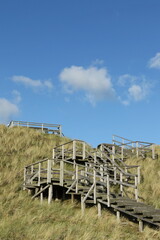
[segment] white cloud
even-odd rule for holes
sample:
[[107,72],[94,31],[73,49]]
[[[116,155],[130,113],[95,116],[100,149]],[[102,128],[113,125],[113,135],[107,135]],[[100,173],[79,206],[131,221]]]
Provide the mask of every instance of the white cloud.
[[74,92],[80,90],[84,91],[87,98],[94,105],[96,101],[104,99],[110,99],[114,97],[115,96],[115,92],[112,86],[111,78],[108,73],[106,68],[101,68],[93,67],[85,68],[81,66],[72,66],[68,68],[64,68],[60,74],[60,80],[64,85],[65,89],[66,89],[70,92]]
[[18,114],[19,113],[19,109],[17,105],[4,98],[0,98],[0,121],[4,123],[5,123],[13,116]]
[[144,76],[135,76],[127,74],[123,74],[125,75],[120,76],[118,80],[118,84],[121,88],[120,90],[120,94],[119,99],[122,104],[127,105],[134,101],[136,102],[141,101],[146,99],[152,87],[152,85],[146,80]]
[[154,56],[154,57],[149,60],[149,64],[148,64],[150,68],[153,68],[160,69],[160,52],[158,53]]
[[53,85],[51,81],[49,80],[42,81],[40,80],[34,80],[30,78],[23,76],[14,76],[10,79],[15,82],[24,84],[27,87],[38,88],[47,87],[48,89],[52,89],[53,87]]
[[133,85],[128,89],[129,97],[131,98],[135,101],[140,101],[144,99],[146,95],[145,87],[144,89],[142,86],[138,85]]

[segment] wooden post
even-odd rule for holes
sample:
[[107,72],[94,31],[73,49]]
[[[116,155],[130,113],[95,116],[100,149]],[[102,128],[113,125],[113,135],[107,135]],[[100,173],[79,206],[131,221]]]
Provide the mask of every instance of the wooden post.
[[110,188],[109,175],[107,173],[107,197],[108,207],[110,207]]
[[97,161],[97,157],[95,151],[94,153],[94,161],[95,165]]
[[120,211],[116,211],[117,221],[119,224],[120,222]]
[[104,181],[103,176],[104,176],[104,172],[103,165],[100,165],[100,174],[102,178],[100,178],[100,181],[103,182]]
[[83,197],[81,195],[81,210],[82,216],[84,216],[85,208],[85,203],[83,201]]
[[55,159],[54,161],[55,157],[55,149],[53,148],[52,156],[53,162],[53,167],[55,164]]
[[98,216],[100,219],[101,215],[101,204],[98,202],[97,206],[98,210]]
[[76,181],[77,179],[76,186],[76,193],[78,193],[78,165],[76,163]]
[[103,152],[102,154],[103,150],[103,146],[101,144],[100,147],[101,154],[100,155],[102,159],[103,156]]
[[[42,204],[43,200],[43,192],[41,192],[40,195],[40,201]],[[42,185],[40,189],[42,190],[43,189]]]
[[136,143],[136,153],[137,159],[139,156],[139,145],[137,141]]
[[48,159],[47,173],[47,183],[51,183],[51,160]]
[[53,185],[51,183],[48,189],[48,204],[50,204],[52,200],[53,194]]
[[[31,174],[33,174],[34,170],[34,166],[32,164],[31,166]],[[31,183],[32,185],[33,181],[32,179]]]
[[115,146],[112,146],[112,160],[115,161]]
[[73,160],[77,159],[76,158],[76,142],[77,141],[73,140]]
[[138,184],[140,184],[140,166],[138,166],[137,170],[138,180]]
[[86,145],[85,147],[85,142],[83,142],[83,161],[85,158],[85,149]]
[[152,144],[152,159],[155,159],[155,144]]
[[38,186],[40,186],[40,181],[41,183],[40,179],[41,181],[41,163],[39,163],[38,166]]
[[132,153],[134,153],[134,142],[132,142]]
[[124,174],[120,173],[120,183],[121,181],[120,186],[120,190],[122,197],[123,195],[123,184],[122,186],[123,179],[123,175]]
[[124,148],[123,150],[124,147],[122,145],[121,150],[121,158],[123,162],[124,156]]
[[74,203],[74,194],[71,194],[71,203]]
[[139,177],[135,176],[135,198],[138,202],[138,178]]
[[64,162],[62,159],[60,162],[60,186],[63,186],[64,176]]
[[143,221],[141,220],[139,220],[139,231],[142,232],[143,232],[144,226]]
[[60,124],[59,129],[59,134],[61,138],[62,136],[62,128]]
[[116,185],[117,175],[116,167],[114,167],[114,185]]
[[94,166],[93,169],[93,176],[94,190],[94,204],[96,204],[96,171]]

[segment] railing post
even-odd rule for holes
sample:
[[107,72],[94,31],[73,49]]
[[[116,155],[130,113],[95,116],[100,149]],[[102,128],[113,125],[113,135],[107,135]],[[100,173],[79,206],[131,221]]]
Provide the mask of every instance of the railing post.
[[52,200],[53,192],[53,185],[51,183],[48,189],[48,204],[50,204]]
[[81,208],[82,216],[84,216],[85,208],[85,202],[83,201],[84,197],[82,195],[81,198]]
[[103,146],[101,144],[100,148],[101,154],[100,152],[101,159],[103,156]]
[[47,169],[47,183],[51,183],[51,160],[48,159],[48,161],[47,166],[48,164]]
[[[33,174],[34,170],[34,166],[32,164],[31,166],[31,174]],[[32,185],[33,181],[32,179],[31,183]]]
[[85,158],[85,146],[86,148],[85,142],[83,142],[83,161]]
[[97,159],[96,152],[94,152],[94,162],[96,165]]
[[93,169],[93,176],[94,190],[94,204],[96,204],[96,171],[94,166]]
[[55,164],[55,149],[53,148],[52,156],[53,162],[53,167]]
[[76,142],[77,141],[73,140],[73,160],[77,159],[76,158]]
[[43,132],[43,123],[42,125],[42,134]]
[[117,174],[116,167],[114,167],[114,183],[116,186]]
[[[40,201],[42,204],[43,200],[43,192],[41,192],[40,195]],[[42,185],[41,187],[41,191],[43,189]]]
[[121,158],[123,162],[124,156],[124,146],[122,144],[121,149]]
[[110,206],[110,188],[109,175],[107,173],[107,202],[109,208]]
[[115,161],[115,146],[112,146],[112,160]]
[[122,197],[123,195],[123,184],[122,186],[123,179],[123,175],[120,171],[120,190]]
[[140,143],[136,142],[136,153],[137,159],[139,156],[139,144]]
[[40,186],[40,182],[41,170],[41,163],[39,163],[38,166],[38,186]]
[[135,198],[138,202],[138,178],[139,177],[135,176]]
[[78,165],[76,163],[76,181],[77,179],[76,184],[76,193],[78,193]]
[[98,202],[97,206],[98,210],[98,216],[100,219],[101,215],[101,204]]
[[60,186],[63,186],[64,176],[64,162],[62,159],[60,162]]
[[60,124],[59,129],[59,134],[61,138],[62,136],[62,128]]
[[100,165],[100,174],[102,178],[99,179],[101,180],[99,181],[104,182],[103,176],[104,178],[104,172],[103,165]]
[[138,184],[140,184],[140,166],[138,166],[137,170],[138,180]]
[[152,144],[152,159],[155,159],[155,144]]

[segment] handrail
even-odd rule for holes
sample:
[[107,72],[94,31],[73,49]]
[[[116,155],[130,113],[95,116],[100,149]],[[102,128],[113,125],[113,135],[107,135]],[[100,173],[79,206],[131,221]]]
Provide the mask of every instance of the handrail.
[[19,124],[26,125],[31,126],[29,125],[36,126],[41,126],[44,125],[42,126],[54,127],[58,127],[62,126],[59,124],[55,124],[41,123],[34,122],[20,121],[14,121],[12,120],[8,125],[8,127],[12,125],[13,124]]

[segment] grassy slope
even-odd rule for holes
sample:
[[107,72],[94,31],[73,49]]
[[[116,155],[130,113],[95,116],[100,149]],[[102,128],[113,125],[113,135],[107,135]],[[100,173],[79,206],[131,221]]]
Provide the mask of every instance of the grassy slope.
[[[21,186],[23,179],[23,168],[25,165],[46,157],[51,157],[53,145],[54,146],[69,140],[65,138],[59,138],[58,136],[42,134],[30,129],[18,128],[9,129],[4,126],[0,125],[0,154],[1,158],[0,165],[0,202],[2,203],[0,206],[0,240],[14,240],[12,239],[35,240],[53,240],[73,240],[101,240],[105,239],[119,240],[123,239],[138,240],[143,240],[160,239],[160,233],[147,227],[143,233],[138,232],[138,226],[123,218],[121,224],[117,224],[115,216],[104,210],[101,220],[97,218],[97,212],[96,207],[86,209],[86,214],[82,219],[79,203],[72,204],[68,201],[62,202],[53,201],[49,207],[46,201],[41,205],[38,199],[31,201],[31,197],[27,195],[27,192],[21,190]],[[139,161],[139,164],[142,165],[142,171],[144,179],[140,187],[140,192],[142,196],[146,198],[148,203],[151,203],[160,208],[159,199],[159,188],[158,181],[160,170],[160,165],[158,160],[147,159],[143,161]],[[131,159],[135,163],[138,161]]]

